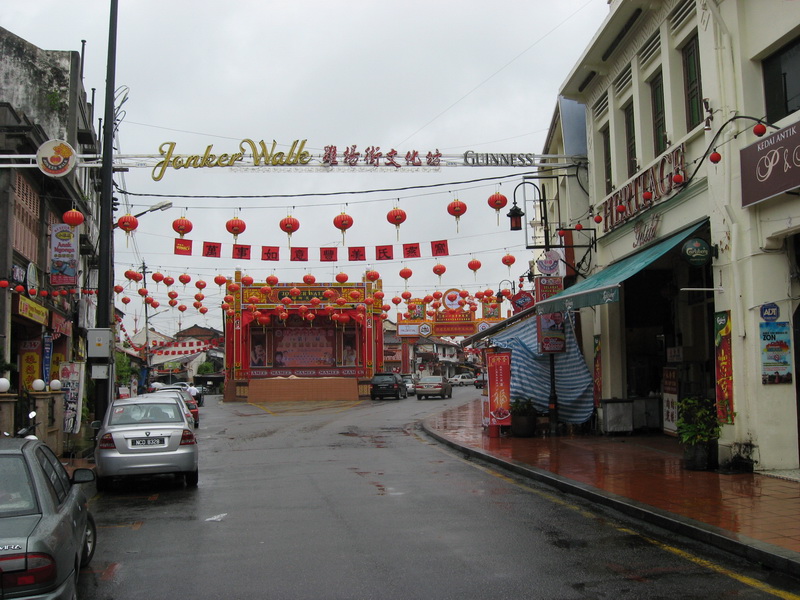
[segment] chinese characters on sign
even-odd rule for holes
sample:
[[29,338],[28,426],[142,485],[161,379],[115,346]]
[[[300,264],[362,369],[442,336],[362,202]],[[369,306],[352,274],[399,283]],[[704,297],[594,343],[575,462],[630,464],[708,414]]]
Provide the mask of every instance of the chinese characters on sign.
[[487,354],[487,368],[488,396],[483,400],[488,402],[488,425],[511,425],[510,404],[511,352],[492,352]]

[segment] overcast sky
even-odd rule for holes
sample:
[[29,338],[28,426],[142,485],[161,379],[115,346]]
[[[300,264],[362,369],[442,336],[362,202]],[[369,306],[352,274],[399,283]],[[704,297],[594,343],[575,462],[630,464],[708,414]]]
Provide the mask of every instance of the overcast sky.
[[[306,150],[320,156],[325,146],[347,147],[397,149],[400,162],[410,150],[458,155],[466,151],[541,154],[559,88],[608,13],[608,0],[307,1],[241,0],[225,4],[209,0],[119,0],[116,87],[127,86],[118,139],[118,153],[156,155],[164,142],[175,142],[178,155],[202,154],[211,143],[216,154],[237,152],[243,138],[276,143],[285,153],[294,140],[306,140]],[[354,282],[370,267],[381,273],[388,299],[406,289],[399,269],[413,269],[407,288],[419,297],[438,289],[497,290],[526,271],[535,251],[526,250],[523,232],[509,233],[505,208],[498,222],[486,199],[497,190],[510,198],[525,169],[442,168],[436,172],[386,171],[279,172],[205,168],[167,172],[162,181],[154,181],[150,162],[115,178],[128,195],[117,193],[126,212],[138,213],[165,199],[158,194],[175,194],[172,209],[141,216],[138,230],[129,237],[116,233],[116,282],[127,285],[123,272],[142,266],[176,278],[184,272],[193,278],[188,286],[175,285],[180,301],[191,307],[180,317],[183,328],[196,324],[221,328],[220,291],[213,279],[216,274],[232,275],[237,266],[260,282],[273,272],[282,282],[299,281],[309,272],[321,283],[343,270]],[[96,118],[103,115],[110,3],[106,0],[72,0],[60,4],[38,0],[5,0],[1,26],[44,50],[79,50],[86,39],[84,87],[96,90]],[[192,257],[174,255],[172,221],[184,215],[194,224]],[[248,226],[237,242],[252,245],[253,257],[248,262],[231,258],[233,240],[224,223],[237,215]],[[309,262],[289,262],[287,237],[277,223],[289,214],[301,221],[290,245],[308,248]],[[143,326],[141,299],[129,285],[126,329]],[[150,325],[169,335],[178,330],[178,311],[170,310],[154,316]],[[198,278],[207,281],[204,317],[192,307]],[[343,210],[355,220],[344,241],[332,221]],[[397,204],[409,217],[397,233],[385,216]],[[338,263],[319,263],[319,247],[339,246]],[[201,257],[202,242],[222,242],[222,258]],[[423,258],[403,261],[401,244],[420,243]],[[456,197],[469,207],[457,224],[446,208]],[[260,261],[261,246],[281,246],[280,262]],[[448,240],[450,257],[432,258],[430,241]],[[367,262],[347,262],[348,246],[366,246]],[[377,245],[394,245],[394,261],[374,261]],[[157,313],[167,307],[166,287],[145,283],[161,305]],[[448,268],[440,282],[431,269],[439,261]],[[508,252],[518,260],[510,271],[500,261]],[[434,185],[438,188],[335,194]],[[466,266],[473,257],[483,264],[476,274]],[[513,175],[502,180],[465,183],[472,180]],[[302,196],[246,199],[238,196]]]

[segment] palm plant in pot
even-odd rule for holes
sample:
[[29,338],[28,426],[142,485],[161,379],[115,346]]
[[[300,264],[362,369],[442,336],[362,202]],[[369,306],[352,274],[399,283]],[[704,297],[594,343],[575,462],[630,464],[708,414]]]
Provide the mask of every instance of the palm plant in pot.
[[533,400],[528,398],[513,399],[510,406],[511,420],[511,432],[514,437],[531,437],[535,435],[536,431],[538,412],[534,406]]
[[716,455],[717,441],[720,435],[721,426],[717,416],[714,400],[697,396],[688,396],[678,401],[678,418],[676,423],[678,436],[684,446],[684,465],[686,469],[695,470],[707,470],[712,465],[716,465]]

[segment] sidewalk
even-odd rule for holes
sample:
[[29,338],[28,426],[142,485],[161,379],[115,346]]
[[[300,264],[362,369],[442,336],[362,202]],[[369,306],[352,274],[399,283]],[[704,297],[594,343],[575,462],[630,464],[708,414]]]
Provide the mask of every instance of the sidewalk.
[[684,535],[719,547],[753,561],[796,576],[800,576],[800,479],[797,472],[785,472],[782,477],[762,474],[727,474],[704,471],[690,471],[682,468],[682,449],[676,438],[662,434],[613,436],[591,435],[533,438],[489,438],[482,428],[480,399],[423,420],[423,430],[440,441],[473,456],[562,490],[614,508],[624,513]]

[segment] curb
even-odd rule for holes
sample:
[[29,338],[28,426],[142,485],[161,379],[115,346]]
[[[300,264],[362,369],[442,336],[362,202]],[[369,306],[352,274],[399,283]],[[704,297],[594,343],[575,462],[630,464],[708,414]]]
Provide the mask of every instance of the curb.
[[574,495],[613,509],[624,514],[718,548],[750,561],[795,577],[800,577],[800,554],[688,518],[682,517],[630,499],[622,497],[527,464],[501,459],[485,451],[459,444],[439,433],[423,418],[422,429],[432,438],[468,456],[503,468],[513,473],[532,480],[543,483],[560,491]]

